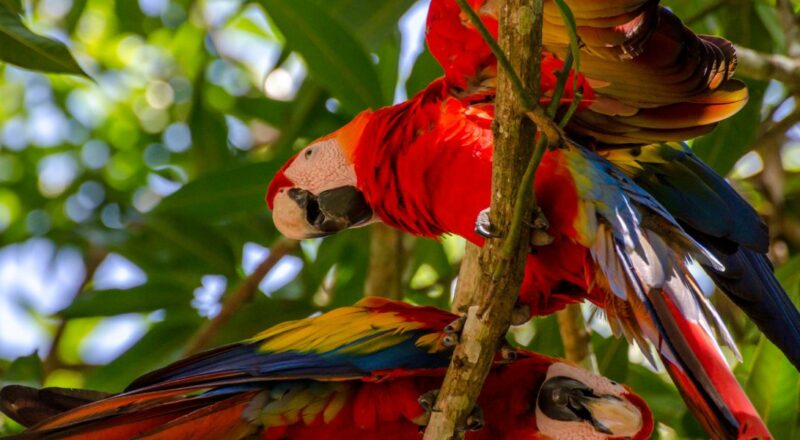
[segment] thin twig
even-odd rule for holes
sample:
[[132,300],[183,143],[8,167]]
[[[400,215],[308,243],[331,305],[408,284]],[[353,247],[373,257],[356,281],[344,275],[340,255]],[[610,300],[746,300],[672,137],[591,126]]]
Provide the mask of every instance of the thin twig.
[[800,90],[800,60],[777,54],[766,54],[741,46],[736,46],[736,50],[738,62],[737,69],[737,74],[749,79],[769,81],[767,80],[774,80],[782,82],[789,88],[793,90]]
[[[800,108],[796,108],[796,109],[780,120],[768,127],[756,140],[753,145],[756,150],[761,149],[765,146],[777,142],[782,142],[787,136],[787,132],[795,126],[800,124]],[[800,97],[795,97],[795,99],[800,99]]]
[[184,355],[188,356],[199,352],[207,347],[220,330],[236,313],[240,308],[253,299],[261,282],[281,259],[295,249],[298,245],[297,241],[280,238],[274,243],[269,254],[257,267],[237,288],[226,295],[220,313],[202,326],[191,340],[184,351]]

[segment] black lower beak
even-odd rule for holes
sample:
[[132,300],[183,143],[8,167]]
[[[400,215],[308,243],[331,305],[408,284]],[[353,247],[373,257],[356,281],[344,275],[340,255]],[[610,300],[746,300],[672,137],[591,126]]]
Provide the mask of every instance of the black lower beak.
[[592,400],[601,398],[593,393],[591,389],[584,384],[574,379],[563,377],[554,377],[545,382],[539,391],[538,404],[543,413],[552,419],[563,421],[585,421],[591,423],[596,431],[609,435],[613,433],[601,423],[594,418],[587,403]]
[[358,226],[371,219],[373,212],[360,191],[352,186],[345,186],[321,192],[318,196],[302,189],[293,188],[288,191],[289,197],[305,210],[307,222],[321,232],[317,236],[326,236],[354,226]]

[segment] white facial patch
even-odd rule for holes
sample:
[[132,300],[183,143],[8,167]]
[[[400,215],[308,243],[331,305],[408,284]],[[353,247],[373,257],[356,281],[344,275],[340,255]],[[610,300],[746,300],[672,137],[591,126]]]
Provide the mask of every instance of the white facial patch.
[[313,143],[303,149],[292,163],[284,172],[285,176],[298,188],[304,189],[316,195],[326,190],[346,186],[355,186],[357,182],[354,166],[347,160],[335,138],[331,138]]
[[[598,408],[592,414],[596,419],[606,423],[607,428],[611,429],[614,435],[610,435],[599,432],[588,421],[565,421],[555,420],[548,417],[537,406],[536,411],[537,427],[541,433],[554,440],[601,440],[613,437],[632,437],[641,429],[642,421],[641,411],[629,402],[622,395],[628,391],[623,386],[604,377],[565,363],[555,363],[549,367],[545,381],[560,376],[576,380],[591,388],[594,394],[598,396],[615,396],[621,399],[620,406],[608,411]],[[622,420],[626,423],[614,423],[618,420]]]
[[596,395],[613,395],[618,397],[627,391],[623,386],[604,377],[590,372],[584,369],[564,363],[555,363],[549,367],[547,374],[547,379],[559,376],[565,376],[579,381],[591,388]]

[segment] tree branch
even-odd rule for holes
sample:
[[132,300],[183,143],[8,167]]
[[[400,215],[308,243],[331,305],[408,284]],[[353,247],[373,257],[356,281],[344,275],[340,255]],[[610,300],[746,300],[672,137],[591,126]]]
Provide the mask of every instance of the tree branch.
[[783,83],[792,90],[800,90],[800,60],[777,54],[766,54],[744,47],[736,45],[736,51],[738,60],[737,73],[746,78],[757,80],[776,80]]
[[202,326],[190,341],[185,350],[184,356],[195,354],[206,348],[220,330],[236,313],[240,308],[253,299],[261,282],[278,262],[297,247],[299,242],[282,238],[276,241],[270,249],[270,253],[244,281],[237,288],[226,295],[220,313]]
[[[500,64],[494,127],[494,144],[491,211],[490,217],[497,231],[509,231],[504,237],[488,240],[480,251],[478,270],[463,273],[460,282],[475,286],[472,304],[469,308],[460,343],[456,347],[427,429],[424,436],[426,440],[457,438],[459,429],[473,408],[490,368],[501,338],[506,333],[522,279],[531,231],[522,224],[536,208],[531,184],[525,188],[525,177],[532,183],[536,167],[544,151],[545,135],[536,143],[536,126],[523,114],[539,101],[541,43],[543,0],[505,0],[500,3],[499,47],[510,56]],[[477,17],[464,0],[457,1],[479,29],[481,24],[474,21]],[[515,72],[519,73],[519,83],[514,80]],[[525,88],[519,93],[519,84],[523,84]],[[537,154],[533,153],[535,143]]]
[[556,314],[560,333],[563,343],[565,352],[565,356],[568,360],[585,368],[591,371],[597,370],[593,356],[591,342],[591,335],[582,314],[580,304],[572,304]]

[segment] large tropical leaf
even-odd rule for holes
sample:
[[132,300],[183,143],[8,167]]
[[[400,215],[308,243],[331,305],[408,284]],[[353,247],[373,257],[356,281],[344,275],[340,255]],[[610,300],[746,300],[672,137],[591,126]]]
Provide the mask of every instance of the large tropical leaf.
[[279,28],[286,38],[287,45],[301,54],[309,68],[310,74],[347,108],[351,111],[357,111],[370,107],[378,107],[384,100],[380,89],[378,75],[374,66],[363,46],[359,42],[348,30],[325,9],[319,7],[311,0],[295,0],[290,2],[281,0],[260,0],[269,15]]
[[87,76],[64,44],[56,40],[38,35],[29,30],[23,23],[20,15],[21,9],[19,3],[13,0],[5,0],[0,3],[0,60],[28,69],[56,73],[69,73]]

